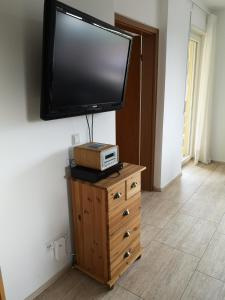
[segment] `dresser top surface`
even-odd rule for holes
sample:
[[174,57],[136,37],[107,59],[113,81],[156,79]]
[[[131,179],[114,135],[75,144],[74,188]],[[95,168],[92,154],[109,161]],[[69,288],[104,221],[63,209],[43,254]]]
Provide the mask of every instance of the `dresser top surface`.
[[[119,173],[114,173],[112,174],[106,178],[99,181],[95,183],[85,182],[86,183],[100,188],[107,189],[107,190],[114,186],[122,181],[126,180],[129,177],[137,173],[144,171],[147,168],[143,166],[126,163],[124,163],[123,166],[124,166],[123,169],[120,170]],[[75,179],[71,179],[76,181],[80,181],[82,180]]]

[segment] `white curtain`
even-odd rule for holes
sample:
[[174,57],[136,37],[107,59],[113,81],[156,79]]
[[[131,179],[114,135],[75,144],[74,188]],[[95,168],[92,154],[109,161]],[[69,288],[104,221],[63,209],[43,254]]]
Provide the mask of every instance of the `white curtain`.
[[194,157],[195,163],[202,162],[207,164],[211,162],[210,145],[211,126],[212,104],[213,98],[214,76],[215,55],[216,41],[216,32],[217,18],[214,14],[209,14],[207,21],[207,28],[204,40],[201,69],[200,76],[199,91],[199,95],[197,99],[198,103],[197,110],[196,127],[195,136],[194,153]]

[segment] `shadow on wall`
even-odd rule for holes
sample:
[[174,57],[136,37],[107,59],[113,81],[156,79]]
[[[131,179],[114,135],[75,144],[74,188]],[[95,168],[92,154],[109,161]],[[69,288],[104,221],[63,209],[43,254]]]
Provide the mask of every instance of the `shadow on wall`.
[[27,111],[27,120],[30,122],[40,121],[40,110],[41,88],[41,80],[42,58],[42,34],[43,26],[42,22],[34,19],[27,19],[24,25],[24,52],[25,58],[24,56],[25,68],[25,75]]
[[[38,163],[32,164],[21,172],[20,171],[16,172],[11,180],[13,183],[14,188],[8,194],[9,199],[8,200],[10,203],[10,199],[15,199],[16,195],[20,195],[20,201],[17,201],[14,205],[15,210],[12,214],[14,220],[18,221],[18,225],[21,229],[16,240],[15,239],[15,235],[12,235],[12,245],[20,239],[29,246],[32,244],[28,241],[33,239],[33,232],[38,232],[39,237],[46,242],[46,237],[52,241],[62,236],[66,233],[73,237],[71,222],[71,214],[72,208],[70,189],[67,185],[69,182],[69,175],[67,170],[65,174],[56,171],[52,173],[52,170],[55,170],[55,166],[61,165],[60,169],[62,169],[66,158],[66,151],[61,151],[55,153],[43,160],[40,160]],[[68,243],[68,252],[71,253],[71,243],[69,238]],[[71,263],[71,255],[67,258]],[[40,244],[41,251],[43,244]],[[20,222],[24,219],[25,223]],[[32,213],[35,209],[35,215]],[[28,227],[27,224],[33,224]],[[70,218],[68,221],[68,213]],[[27,240],[23,237],[26,236]]]
[[68,206],[69,218],[70,236],[70,244],[72,256],[72,264],[73,266],[76,262],[75,251],[75,238],[74,240],[75,234],[74,229],[73,212],[72,193],[71,176],[70,168],[69,166],[65,168],[65,177],[67,180],[67,188]]

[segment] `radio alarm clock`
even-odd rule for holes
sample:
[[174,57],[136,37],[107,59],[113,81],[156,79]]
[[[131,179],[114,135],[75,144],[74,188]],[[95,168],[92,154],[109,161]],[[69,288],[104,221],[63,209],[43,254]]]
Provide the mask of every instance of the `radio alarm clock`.
[[112,145],[92,142],[85,144],[81,145],[74,148],[74,157],[76,165],[94,169],[103,171],[119,163],[119,150],[117,145]]

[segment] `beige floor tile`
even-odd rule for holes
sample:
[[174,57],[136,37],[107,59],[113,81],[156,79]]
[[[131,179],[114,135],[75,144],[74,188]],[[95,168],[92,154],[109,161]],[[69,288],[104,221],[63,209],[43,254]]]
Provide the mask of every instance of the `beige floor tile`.
[[152,198],[146,205],[142,206],[142,220],[143,224],[146,224],[154,226],[159,228],[163,228],[173,216],[177,213],[181,206],[181,204],[170,200],[163,200],[156,198]]
[[198,268],[199,271],[220,280],[225,281],[225,235],[219,233],[215,233],[215,234],[207,249],[200,262]]
[[[212,164],[207,166],[200,164],[196,167],[191,162],[182,170],[182,177],[176,180],[161,193],[157,192],[142,192],[142,241],[144,248],[142,259],[133,264],[121,278],[119,282],[112,291],[108,291],[105,287],[76,270],[70,271],[36,299],[40,300],[94,300],[101,299],[137,300],[143,298],[147,300],[177,300],[183,296],[182,300],[192,299],[197,300],[225,300],[225,286],[218,280],[225,281],[225,164]],[[215,228],[214,221],[219,224],[217,230],[209,244]],[[203,253],[203,256],[198,267],[199,272],[195,271],[199,262],[199,258]]]
[[184,253],[157,242],[153,241],[149,247],[145,248],[143,258],[134,264],[131,269],[120,279],[119,284],[129,290],[143,298],[149,300],[175,300],[180,299],[198,263],[199,259],[190,255]]
[[85,279],[81,281],[79,285],[78,285],[74,288],[70,290],[62,300],[119,300],[117,299],[124,300],[139,300],[140,298],[132,293],[117,285],[112,290],[108,290],[107,288],[91,279],[87,277]]
[[224,199],[225,201],[225,183],[221,182],[213,182],[207,181],[206,183],[201,186],[198,190],[196,194],[198,195],[205,196],[209,198],[215,198]]
[[188,200],[201,185],[204,181],[210,175],[216,170],[217,164],[214,164],[207,166],[201,164],[198,166],[194,166],[192,162],[183,168],[182,172],[182,176],[178,178],[161,192],[150,192],[152,193],[145,192],[144,197],[144,202],[149,198],[155,197],[162,200],[171,200],[183,203]]
[[219,164],[216,169],[211,176],[208,177],[206,182],[213,182],[214,184],[217,183],[225,183],[225,164]]
[[115,286],[113,290],[106,293],[101,299],[102,300],[136,300],[141,299],[141,298],[135,295],[121,287],[117,285],[118,286]]
[[59,280],[47,290],[43,294],[36,298],[36,300],[96,300],[139,300],[139,297],[126,290],[118,285],[115,285],[114,290],[108,290],[108,288],[76,270],[72,270],[74,271],[69,272],[66,276]]
[[213,235],[216,230],[216,224],[208,221],[198,219],[188,215],[182,214],[177,214],[156,237],[155,240],[162,242],[168,245],[176,248],[185,252],[196,256],[201,257],[206,249]]
[[217,169],[218,165],[217,163],[213,163],[209,165],[199,164],[196,166],[192,163],[188,164],[190,165],[184,167],[182,170],[182,179],[187,183],[192,183],[196,182],[199,186],[200,185],[211,176],[212,176]]
[[142,191],[142,199],[143,201],[147,200],[147,201],[152,198],[156,196],[154,195],[156,195],[160,192],[154,192]]
[[198,174],[201,172],[192,172],[192,175],[188,172],[183,171],[183,175],[165,189],[164,191],[160,193],[159,198],[168,200],[172,200],[180,202],[184,202],[188,200],[196,191],[201,185],[207,176],[208,172],[208,169],[207,172],[204,172],[204,177],[202,174]]
[[220,281],[201,273],[197,272],[195,272],[181,300],[224,300],[225,298],[224,290],[224,286],[223,282]]
[[142,247],[147,247],[150,243],[160,231],[161,229],[150,225],[144,224],[143,224],[141,228],[141,243]]
[[225,214],[222,219],[221,220],[221,221],[218,226],[217,231],[221,233],[225,234]]
[[195,181],[191,182],[187,182],[182,178],[180,179],[179,179],[171,185],[167,187],[164,191],[161,192],[158,196],[159,199],[170,200],[172,200],[180,202],[184,202],[188,200],[199,187],[200,184]]
[[84,275],[79,272],[80,271],[71,270],[66,274],[59,279],[45,291],[39,296],[35,299],[38,300],[62,300],[64,296],[65,295],[73,288],[79,285],[79,284],[82,280],[84,276]]
[[185,203],[181,210],[181,212],[183,212],[192,216],[210,221],[212,221],[218,223],[220,222],[225,212],[225,198],[216,198],[212,197],[209,195],[202,196],[201,193],[196,193],[189,201]]

